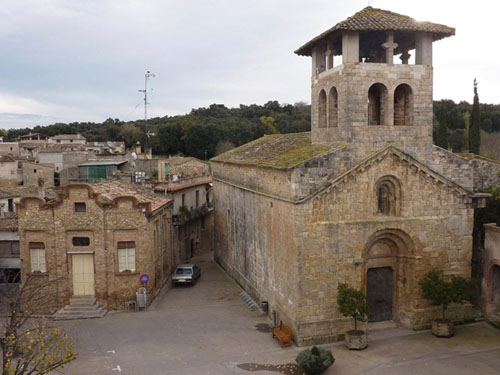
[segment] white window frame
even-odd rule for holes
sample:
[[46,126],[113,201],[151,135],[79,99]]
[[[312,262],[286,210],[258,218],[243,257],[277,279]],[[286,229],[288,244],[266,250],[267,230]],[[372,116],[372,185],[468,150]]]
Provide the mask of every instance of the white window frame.
[[118,268],[119,272],[123,272],[128,271],[134,272],[136,271],[135,260],[135,247],[133,248],[122,248],[118,249]]
[[31,248],[30,251],[31,268],[31,272],[39,272],[46,273],[46,268],[45,249],[37,248]]

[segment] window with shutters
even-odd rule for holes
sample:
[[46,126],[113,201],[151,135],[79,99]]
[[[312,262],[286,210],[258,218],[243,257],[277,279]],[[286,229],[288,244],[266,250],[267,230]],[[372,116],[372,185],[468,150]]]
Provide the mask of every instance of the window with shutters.
[[45,273],[46,271],[45,248],[44,243],[38,242],[30,242],[29,245],[31,264],[31,272],[40,272]]
[[136,269],[135,262],[135,242],[131,241],[127,241],[125,242],[118,242],[118,271],[121,272],[129,271],[134,273]]

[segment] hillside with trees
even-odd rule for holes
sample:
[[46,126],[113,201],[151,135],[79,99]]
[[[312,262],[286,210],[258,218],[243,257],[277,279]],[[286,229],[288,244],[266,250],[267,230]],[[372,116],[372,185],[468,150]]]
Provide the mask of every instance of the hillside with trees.
[[[81,133],[89,141],[124,141],[129,148],[139,140],[143,145],[150,145],[156,155],[171,155],[180,154],[197,157],[201,159],[210,158],[220,153],[249,142],[266,134],[302,132],[310,130],[310,106],[304,103],[288,104],[281,104],[276,101],[270,101],[263,105],[241,105],[237,108],[228,108],[221,104],[213,104],[206,108],[198,108],[185,115],[158,117],[147,120],[125,121],[110,118],[101,123],[88,122],[58,123],[47,126],[37,126],[32,129],[9,129],[7,135],[7,140],[12,140],[31,131],[49,135]],[[434,142],[438,145],[439,125],[439,118],[445,119],[446,126],[441,126],[441,139],[447,138],[448,148],[456,152],[467,152],[473,105],[464,101],[456,103],[451,100],[434,101]],[[499,141],[500,137],[500,105],[486,104],[479,104],[480,110],[481,144],[481,155],[500,159]]]

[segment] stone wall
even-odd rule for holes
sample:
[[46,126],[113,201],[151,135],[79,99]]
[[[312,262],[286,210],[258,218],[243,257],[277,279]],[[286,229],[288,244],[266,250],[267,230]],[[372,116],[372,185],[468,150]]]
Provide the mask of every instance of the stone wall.
[[[339,282],[347,282],[358,288],[366,289],[366,276],[368,268],[389,266],[393,268],[395,280],[393,318],[405,326],[417,329],[427,327],[431,319],[439,315],[439,309],[431,306],[419,296],[418,279],[431,269],[443,269],[446,276],[455,275],[470,277],[471,265],[473,211],[472,200],[465,191],[446,184],[429,171],[413,166],[393,153],[388,152],[369,165],[354,170],[348,175],[312,198],[299,203],[289,202],[254,190],[217,180],[218,167],[214,165],[215,217],[215,259],[258,301],[266,300],[284,322],[292,328],[297,345],[307,345],[335,341],[351,326],[351,320],[340,316],[336,306],[336,289]],[[399,183],[398,209],[391,216],[379,214],[375,182],[388,175]],[[469,311],[460,307],[451,307],[449,316],[462,321]],[[260,176],[269,178],[260,185],[272,184],[273,176],[266,171]]]
[[[311,116],[312,142],[316,144],[323,144],[346,143],[352,150],[352,157],[358,161],[387,146],[396,143],[397,147],[421,159],[432,150],[432,67],[421,65],[391,65],[376,63],[350,63],[341,65],[321,73],[312,79]],[[319,95],[321,90],[325,90],[328,95],[332,87],[336,88],[338,95],[338,127],[319,128]],[[399,126],[394,126],[394,90],[401,84],[405,84],[411,87],[412,92],[411,103],[411,125]],[[368,125],[368,92],[371,86],[376,83],[383,84],[387,90],[382,100],[385,113],[384,119],[381,125]]]
[[474,189],[481,191],[490,187],[500,186],[500,162],[481,157],[476,156],[469,161],[474,171]]
[[[54,309],[64,306],[73,294],[72,263],[72,253],[85,252],[93,254],[95,271],[95,295],[98,303],[106,308],[123,309],[125,301],[135,300],[135,291],[140,287],[139,276],[143,273],[149,274],[148,293],[152,300],[173,269],[171,253],[170,228],[171,218],[169,206],[164,208],[147,218],[141,207],[134,204],[134,200],[130,198],[117,199],[114,205],[104,206],[98,202],[93,193],[87,185],[70,185],[67,190],[67,194],[56,203],[46,203],[36,198],[24,198],[18,205],[20,240],[21,272],[23,281],[30,275],[35,275],[40,281],[49,280],[56,282],[57,300]],[[136,248],[136,272],[119,272],[118,268],[117,245],[118,241],[134,241]],[[29,242],[41,242],[45,244],[47,273],[31,273]],[[73,246],[72,237],[89,237],[90,246]],[[74,212],[74,202],[86,203],[86,212]]]
[[278,318],[294,329],[296,320],[295,316],[299,302],[298,297],[298,274],[301,266],[298,262],[298,252],[297,245],[294,239],[296,235],[295,229],[296,212],[293,204],[238,188],[215,180],[214,184],[215,202],[215,259],[241,286],[255,298],[257,302],[268,301],[270,308],[270,313],[276,311]]
[[494,224],[488,224],[484,226],[485,232],[485,242],[483,260],[483,277],[481,281],[482,293],[482,302],[483,311],[487,319],[500,323],[500,227]]

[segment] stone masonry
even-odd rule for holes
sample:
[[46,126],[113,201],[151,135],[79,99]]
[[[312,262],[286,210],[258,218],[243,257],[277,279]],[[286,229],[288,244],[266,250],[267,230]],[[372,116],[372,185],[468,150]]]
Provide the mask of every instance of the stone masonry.
[[[55,201],[46,202],[39,198],[23,198],[18,205],[20,240],[21,272],[23,280],[29,275],[39,278],[41,283],[47,280],[55,280],[57,292],[57,306],[51,306],[52,310],[66,305],[70,297],[74,296],[72,265],[72,257],[79,254],[92,254],[95,274],[94,293],[98,304],[106,308],[123,309],[125,301],[135,300],[135,292],[141,285],[138,277],[143,273],[149,274],[150,280],[146,287],[150,298],[154,298],[172,270],[170,245],[171,200],[163,198],[156,198],[152,195],[120,181],[109,181],[92,186],[85,184],[69,184]],[[135,270],[120,272],[118,265],[118,246],[120,242],[133,243],[129,247],[135,246]],[[46,272],[32,272],[30,258],[30,243],[42,244],[45,249]],[[75,238],[88,238],[88,243],[83,245],[73,242]],[[85,205],[85,212],[76,212],[75,204]]]
[[[471,277],[473,210],[484,202],[484,195],[474,193],[478,178],[474,163],[432,145],[432,42],[454,34],[454,29],[429,22],[419,23],[407,16],[368,7],[316,37],[297,50],[297,54],[312,57],[311,133],[269,135],[211,159],[215,199],[215,257],[222,267],[259,301],[268,301],[271,313],[291,327],[296,344],[300,346],[336,341],[352,328],[352,321],[339,313],[336,302],[337,284],[344,282],[366,291],[374,306],[373,321],[392,320],[408,328],[421,329],[429,326],[432,319],[439,317],[440,311],[421,297],[418,282],[427,271],[438,269],[448,278],[454,275]],[[449,317],[458,321],[471,317],[470,306],[450,306]],[[333,67],[333,55],[343,55],[343,64]],[[409,51],[416,51],[416,64],[408,64]],[[394,65],[392,57],[399,54],[403,63]],[[496,169],[489,165],[482,170]]]

